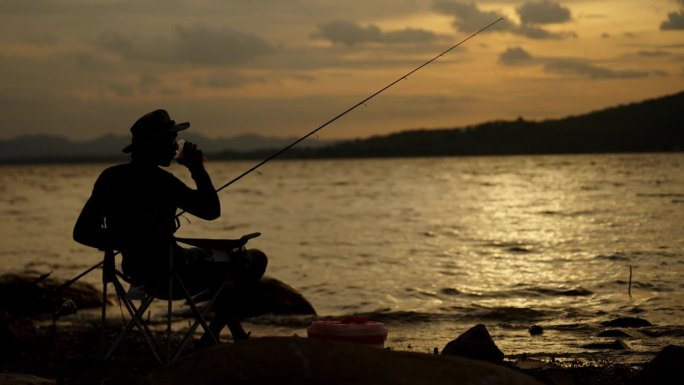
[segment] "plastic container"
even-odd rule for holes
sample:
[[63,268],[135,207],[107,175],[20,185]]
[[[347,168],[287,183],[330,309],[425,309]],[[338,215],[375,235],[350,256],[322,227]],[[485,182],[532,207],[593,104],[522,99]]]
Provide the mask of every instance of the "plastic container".
[[358,343],[383,348],[387,337],[388,331],[382,323],[371,321],[366,317],[351,317],[340,320],[326,321],[313,321],[307,329],[307,338],[340,341]]

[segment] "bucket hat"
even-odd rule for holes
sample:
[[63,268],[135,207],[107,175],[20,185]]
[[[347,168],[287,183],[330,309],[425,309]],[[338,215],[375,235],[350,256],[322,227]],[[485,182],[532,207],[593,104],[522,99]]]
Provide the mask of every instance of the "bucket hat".
[[144,115],[137,120],[130,129],[132,136],[132,142],[121,150],[123,153],[130,153],[136,147],[142,147],[164,134],[176,132],[184,130],[190,127],[190,122],[177,123],[171,119],[167,111],[163,109],[158,109]]

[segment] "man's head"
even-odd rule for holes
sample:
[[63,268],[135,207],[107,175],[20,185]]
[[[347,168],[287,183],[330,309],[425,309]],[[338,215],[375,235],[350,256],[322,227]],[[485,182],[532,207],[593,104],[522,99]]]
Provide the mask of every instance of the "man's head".
[[137,120],[130,129],[132,136],[132,143],[121,150],[125,153],[132,153],[134,157],[142,157],[151,158],[160,164],[167,166],[172,159],[178,147],[175,140],[178,131],[187,129],[190,125],[188,122],[178,123],[171,119],[168,112],[162,109],[159,109],[146,114]]

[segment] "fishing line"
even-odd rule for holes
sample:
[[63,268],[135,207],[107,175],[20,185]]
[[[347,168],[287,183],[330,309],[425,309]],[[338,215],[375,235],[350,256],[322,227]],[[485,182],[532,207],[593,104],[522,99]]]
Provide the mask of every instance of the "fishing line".
[[[502,17],[484,27],[425,62],[403,75],[357,103],[308,133],[255,165],[221,186],[215,192],[219,192],[253,172],[268,162],[279,156],[293,147],[360,106],[372,99],[401,81],[406,79],[410,76],[424,67],[430,64],[461,45],[503,20],[505,18]],[[72,279],[59,286],[58,289],[60,291],[65,289],[82,277],[103,264],[102,261]],[[184,210],[175,215],[178,218],[187,211]]]

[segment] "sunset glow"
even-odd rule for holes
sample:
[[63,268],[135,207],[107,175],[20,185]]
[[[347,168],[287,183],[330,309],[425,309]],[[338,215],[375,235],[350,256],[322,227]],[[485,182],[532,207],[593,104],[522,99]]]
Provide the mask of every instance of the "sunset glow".
[[678,92],[684,89],[684,11],[682,0],[526,1],[474,1],[439,0],[354,2],[322,1],[150,1],[123,2],[106,0],[33,1],[7,0],[0,3],[0,68],[3,74],[0,114],[3,124],[0,139],[42,133],[84,140],[108,133],[124,134],[134,119],[153,108],[164,107],[177,119],[192,121],[194,130],[208,136],[229,136],[247,132],[270,136],[297,136],[309,131],[500,16],[506,19],[419,72],[321,134],[326,138],[355,138],[414,128],[456,127],[498,119],[514,119],[520,116],[530,119],[556,118]]

